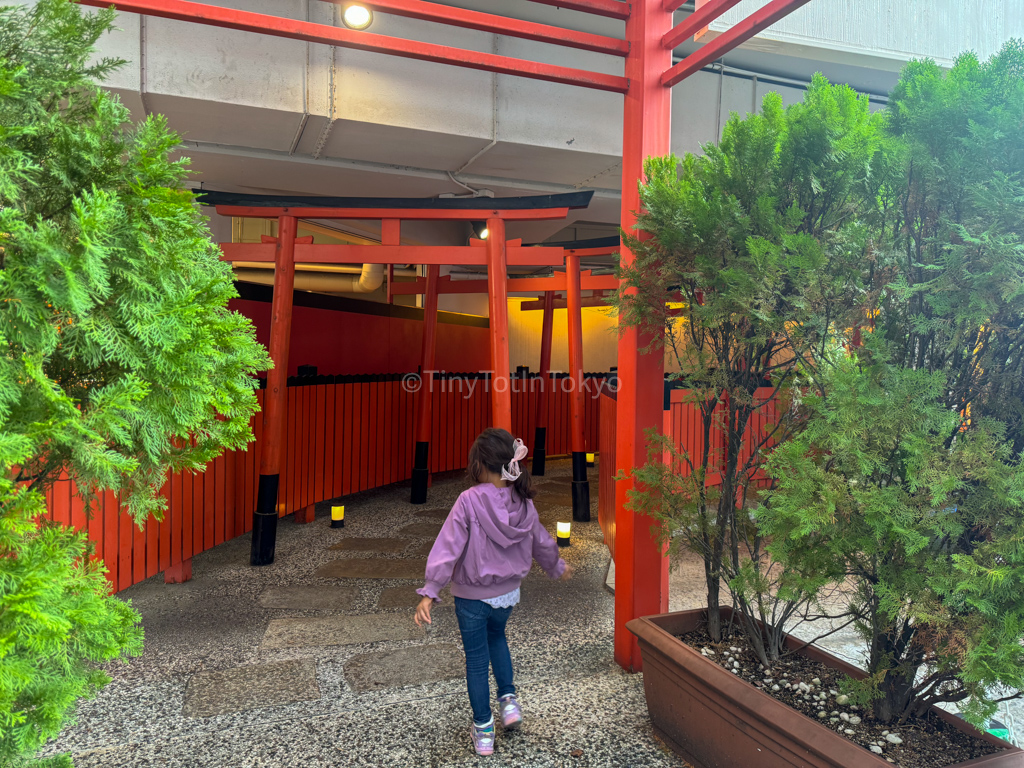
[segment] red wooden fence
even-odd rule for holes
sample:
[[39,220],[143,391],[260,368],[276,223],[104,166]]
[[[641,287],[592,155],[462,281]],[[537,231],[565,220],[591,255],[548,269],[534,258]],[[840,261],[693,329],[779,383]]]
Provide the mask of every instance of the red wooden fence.
[[[279,515],[284,516],[315,503],[406,480],[411,477],[414,439],[414,409],[418,395],[402,376],[320,377],[288,388],[287,445],[279,492]],[[225,452],[199,473],[174,473],[162,490],[169,504],[163,521],[148,520],[141,530],[122,509],[114,493],[105,493],[89,520],[70,480],[59,480],[47,493],[48,519],[86,531],[98,557],[104,560],[113,589],[121,590],[250,530],[258,480],[259,454],[262,438],[262,416],[256,415],[253,426],[255,441],[246,450]],[[464,469],[471,441],[491,422],[488,380],[464,377],[449,377],[432,382],[433,426],[430,455],[432,473]],[[571,381],[551,378],[547,406],[547,455],[568,454]],[[540,379],[512,379],[513,431],[530,445],[535,425],[535,405]],[[587,378],[585,439],[589,451],[597,448],[599,407],[596,395],[604,375]],[[256,393],[262,406],[263,390]]]
[[[601,395],[600,428],[600,449],[602,460],[599,469],[599,521],[607,544],[614,557],[615,527],[614,455],[615,441],[615,399],[606,393]],[[664,413],[664,434],[671,436],[677,450],[689,452],[694,464],[700,463],[704,445],[704,432],[700,409],[692,403],[684,402],[691,393],[687,390],[671,390],[670,395],[670,406]],[[739,460],[741,465],[747,461],[755,447],[767,437],[776,418],[777,402],[769,400],[774,392],[773,388],[760,388],[755,391],[755,401],[764,404],[752,413],[747,429],[747,438],[741,448]],[[716,423],[712,426],[707,485],[711,487],[721,483],[721,469],[725,460],[725,435],[717,420],[728,406],[721,401],[715,408]],[[768,481],[764,473],[758,470],[753,475],[752,487],[765,487]],[[680,461],[675,470],[685,477],[690,475],[689,465]]]

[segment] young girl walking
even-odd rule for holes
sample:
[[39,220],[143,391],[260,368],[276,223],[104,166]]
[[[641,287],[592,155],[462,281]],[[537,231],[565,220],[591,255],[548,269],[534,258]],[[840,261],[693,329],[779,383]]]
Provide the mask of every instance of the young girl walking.
[[450,582],[466,659],[467,688],[474,718],[470,733],[478,755],[492,755],[494,748],[495,724],[490,705],[489,666],[493,669],[498,688],[499,713],[505,730],[518,728],[523,716],[516,698],[511,657],[504,631],[513,607],[520,602],[520,582],[529,573],[534,557],[552,579],[569,579],[573,570],[559,557],[557,544],[538,519],[529,473],[518,464],[526,457],[527,447],[504,429],[489,428],[479,435],[470,449],[467,474],[474,485],[459,496],[445,522],[428,557],[425,586],[417,591],[422,597],[415,614],[416,624],[431,623],[431,609],[443,588]]

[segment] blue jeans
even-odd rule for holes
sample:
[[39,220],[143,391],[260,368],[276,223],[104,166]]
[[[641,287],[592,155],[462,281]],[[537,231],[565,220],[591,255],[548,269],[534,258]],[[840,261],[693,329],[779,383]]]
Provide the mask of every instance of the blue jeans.
[[490,692],[488,668],[492,667],[498,688],[498,698],[515,693],[511,658],[505,634],[505,626],[513,608],[496,609],[481,600],[471,600],[455,597],[455,608],[466,657],[467,687],[475,723],[481,726],[491,720]]

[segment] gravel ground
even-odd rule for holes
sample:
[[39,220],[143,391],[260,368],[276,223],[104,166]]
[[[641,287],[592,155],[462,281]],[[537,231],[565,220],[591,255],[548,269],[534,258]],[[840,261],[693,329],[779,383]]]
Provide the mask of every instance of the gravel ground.
[[[411,622],[417,582],[398,579],[325,579],[313,575],[325,563],[344,558],[402,559],[422,556],[423,540],[410,536],[408,546],[389,553],[329,548],[348,538],[396,538],[401,527],[431,519],[430,510],[448,508],[465,485],[463,478],[436,479],[426,506],[408,504],[408,487],[393,487],[346,498],[346,528],[330,529],[329,501],[318,506],[316,522],[304,526],[281,520],[276,563],[259,569],[248,566],[249,536],[240,537],[194,558],[192,582],[165,586],[160,575],[119,593],[141,612],[147,637],[143,657],[108,666],[114,681],[93,700],[78,705],[77,724],[67,727],[46,753],[71,752],[79,768],[126,766],[167,768],[325,766],[416,767],[429,766],[685,768],[654,735],[648,721],[641,676],[625,674],[612,659],[613,598],[603,585],[608,558],[596,520],[596,475],[593,471],[594,523],[573,525],[572,546],[562,552],[577,571],[571,582],[551,582],[537,567],[523,585],[523,599],[507,627],[526,724],[520,733],[498,736],[494,757],[476,758],[467,732],[471,718],[463,677],[452,677],[451,647],[462,649],[451,604],[436,611],[433,630],[374,642],[330,645],[329,628],[341,616],[391,616]],[[390,673],[379,687],[363,678],[377,657],[409,660],[426,647],[437,671],[416,670],[416,684],[395,684]],[[286,619],[321,636],[290,632],[298,644],[281,647],[263,641],[271,622]],[[546,481],[564,482],[569,464],[550,461]],[[542,520],[569,519],[570,510],[553,502]],[[366,630],[381,633],[403,622],[383,621]],[[558,500],[554,484],[546,492]],[[345,674],[351,661],[352,681]]]

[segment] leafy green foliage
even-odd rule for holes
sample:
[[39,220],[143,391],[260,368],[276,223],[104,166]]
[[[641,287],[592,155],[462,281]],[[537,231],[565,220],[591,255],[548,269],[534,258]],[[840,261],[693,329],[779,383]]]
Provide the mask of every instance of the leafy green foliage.
[[999,423],[985,419],[962,432],[947,449],[946,436],[960,427],[961,417],[942,403],[947,387],[943,373],[908,369],[883,360],[876,337],[855,357],[836,349],[823,363],[827,396],[812,395],[805,403],[811,415],[804,430],[773,452],[769,464],[778,485],[758,517],[774,558],[783,565],[815,566],[819,576],[850,584],[848,611],[869,647],[868,680],[860,692],[864,702],[874,701],[876,715],[885,720],[920,715],[940,700],[962,702],[978,716],[991,714],[993,694],[1001,686],[1017,689],[1024,685],[1024,647],[1019,643],[1024,626],[1024,556],[1019,545],[1024,535],[1024,476]]
[[[666,342],[701,420],[703,453],[676,452],[665,440],[651,435],[652,462],[634,472],[638,485],[632,496],[633,507],[660,522],[663,535],[694,550],[704,558],[711,636],[719,637],[719,584],[726,578],[746,615],[781,625],[788,615],[771,614],[767,570],[761,538],[751,516],[743,510],[751,481],[771,444],[784,441],[793,428],[792,411],[777,408],[766,435],[751,427],[773,400],[786,402],[798,380],[800,362],[825,345],[837,324],[842,328],[860,300],[861,265],[868,259],[868,232],[860,217],[872,209],[875,192],[872,164],[883,143],[881,118],[870,113],[867,101],[845,86],[833,86],[817,75],[802,102],[784,109],[777,93],[766,94],[760,114],[730,117],[719,145],[706,145],[702,156],[651,158],[646,163],[637,228],[647,235],[623,234],[636,260],[620,269],[624,284],[618,300],[621,327],[639,327]],[[777,657],[781,637],[761,638],[750,623],[751,638],[765,662]],[[727,447],[722,457],[709,450],[721,430]],[[705,488],[705,477],[721,475],[720,491]],[[658,459],[666,449],[674,458],[665,466]],[[770,394],[758,392],[770,380]]]
[[880,260],[874,282],[887,288],[879,303],[881,331],[887,340],[894,364],[916,369],[946,372],[949,388],[942,401],[950,408],[963,409],[970,402],[972,417],[993,416],[1006,423],[1017,454],[1024,448],[1024,350],[1020,319],[1024,314],[1024,132],[1024,41],[1014,40],[984,65],[972,54],[963,55],[948,74],[932,62],[914,62],[907,67],[893,93],[888,118],[889,130],[902,148],[891,157],[881,198],[883,207],[878,240]]
[[36,522],[44,511],[43,491],[64,471],[89,498],[101,488],[119,492],[137,523],[164,513],[159,491],[169,471],[199,469],[226,448],[239,448],[251,439],[249,421],[257,409],[254,374],[270,365],[247,319],[226,309],[234,291],[229,264],[223,263],[190,193],[183,190],[187,161],[170,159],[179,141],[158,116],[131,127],[127,109],[96,84],[120,62],[91,59],[98,38],[112,27],[113,11],[84,14],[68,0],[42,0],[30,6],[0,7],[0,676],[0,764],[19,764],[57,731],[76,698],[94,693],[108,679],[93,664],[140,651],[141,631],[131,607],[109,596],[101,565],[90,561],[84,536]]
[[819,392],[807,400],[808,421],[800,434],[774,452],[769,465],[778,485],[757,517],[778,563],[806,570],[809,564],[852,587],[848,609],[869,647],[868,680],[856,689],[882,721],[921,715],[935,702],[957,702],[974,722],[983,723],[1002,696],[1018,696],[1024,685],[1024,511],[1022,349],[1024,309],[1024,42],[1013,41],[985,65],[966,54],[948,74],[927,61],[908,65],[893,96],[887,125],[896,142],[886,154],[877,215],[871,221],[874,258],[865,277],[878,301],[868,305],[873,328],[855,357],[833,350],[818,361]]
[[38,525],[35,519],[44,501],[38,491],[17,487],[8,478],[0,478],[0,492],[4,501],[0,527],[0,554],[4,559],[0,574],[0,765],[18,765],[61,729],[67,713],[79,698],[92,695],[110,680],[108,675],[94,664],[142,652],[142,636],[137,614],[128,603],[109,596],[109,588],[101,563],[88,559],[86,536],[52,523]]
[[94,84],[115,62],[88,63],[96,39],[111,26],[111,14],[83,15],[73,3],[52,1],[32,7],[0,9],[0,124],[4,133],[0,172],[0,230],[4,249],[0,262],[0,375],[0,465],[21,467],[18,478],[40,488],[66,468],[81,488],[125,490],[129,510],[137,520],[162,512],[164,501],[156,494],[168,470],[199,469],[226,448],[240,447],[250,439],[249,420],[257,408],[252,374],[270,364],[247,319],[225,307],[235,294],[229,265],[223,262],[190,193],[181,190],[187,161],[168,159],[179,142],[159,116],[131,128],[126,107]]

